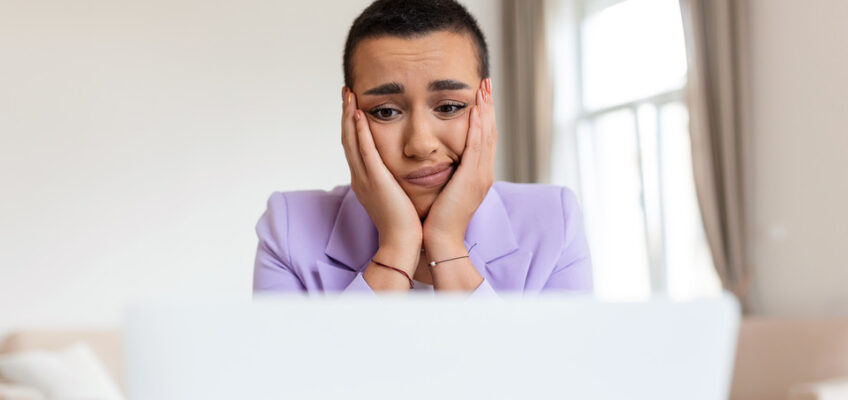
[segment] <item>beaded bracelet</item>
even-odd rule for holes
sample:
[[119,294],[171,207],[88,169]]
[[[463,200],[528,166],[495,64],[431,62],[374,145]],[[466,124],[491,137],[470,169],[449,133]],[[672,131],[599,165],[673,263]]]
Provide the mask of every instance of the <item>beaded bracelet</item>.
[[[467,253],[465,256],[461,256],[448,259],[439,261],[431,261],[428,265],[431,267],[433,267],[440,263],[442,263],[459,259],[463,258],[467,258],[471,256]],[[469,253],[474,247],[478,243],[474,243],[467,251]]]
[[411,278],[408,274],[408,273],[398,268],[387,265],[379,262],[373,259],[371,261],[376,265],[395,270],[395,271],[399,272],[405,276],[408,280],[409,281],[410,289],[414,288],[413,280]]

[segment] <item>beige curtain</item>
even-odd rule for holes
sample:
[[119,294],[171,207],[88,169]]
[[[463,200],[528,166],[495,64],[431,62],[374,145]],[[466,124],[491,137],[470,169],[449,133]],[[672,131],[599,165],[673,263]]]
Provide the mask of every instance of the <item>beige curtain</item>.
[[499,150],[506,152],[507,179],[516,182],[545,182],[549,181],[552,134],[552,87],[548,65],[544,20],[544,0],[502,0],[503,21],[505,73],[506,95],[499,96],[510,113],[505,119],[506,132],[499,132],[503,140]]
[[693,166],[698,199],[715,266],[724,287],[737,295],[745,311],[750,311],[746,295],[752,272],[746,240],[746,225],[744,171],[745,138],[748,131],[746,78],[747,64],[747,0],[680,0],[686,38],[689,63],[688,95]]

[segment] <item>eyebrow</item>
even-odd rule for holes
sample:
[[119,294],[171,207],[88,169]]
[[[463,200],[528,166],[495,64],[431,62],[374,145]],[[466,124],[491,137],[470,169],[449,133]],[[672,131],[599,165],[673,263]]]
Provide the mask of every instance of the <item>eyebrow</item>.
[[431,91],[460,90],[469,89],[470,87],[469,85],[463,82],[449,79],[447,80],[439,80],[431,82],[428,86],[428,90]]
[[[438,80],[430,82],[428,86],[428,91],[445,91],[470,89],[469,85],[460,81],[449,79],[444,80]],[[403,85],[397,82],[391,82],[377,86],[368,90],[363,93],[365,95],[378,95],[399,94],[404,92],[404,88]]]
[[370,89],[364,92],[364,95],[378,95],[397,94],[405,92],[402,84],[395,82],[390,82]]

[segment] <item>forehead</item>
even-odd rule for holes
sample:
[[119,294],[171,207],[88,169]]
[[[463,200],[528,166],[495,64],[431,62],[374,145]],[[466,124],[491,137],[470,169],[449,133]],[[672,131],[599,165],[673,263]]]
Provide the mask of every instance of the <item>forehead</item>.
[[478,79],[478,63],[475,46],[469,35],[443,31],[438,31],[424,35],[407,38],[384,36],[366,39],[357,44],[351,59],[354,90],[359,90],[390,82],[403,83],[407,86],[424,85],[433,80],[450,78],[464,81],[473,87]]

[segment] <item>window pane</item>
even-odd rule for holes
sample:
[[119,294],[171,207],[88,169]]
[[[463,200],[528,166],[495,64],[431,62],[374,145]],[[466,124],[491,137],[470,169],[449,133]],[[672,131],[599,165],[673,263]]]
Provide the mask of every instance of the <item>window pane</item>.
[[691,151],[688,128],[688,115],[686,107],[681,103],[671,103],[660,108],[661,166],[663,191],[662,196],[665,225],[666,255],[669,294],[676,297],[688,297],[719,293],[720,283],[714,269],[710,251],[706,240],[696,195],[692,169]]
[[580,167],[583,192],[585,224],[593,258],[596,294],[604,298],[621,299],[639,299],[650,295],[649,271],[641,197],[641,184],[639,172],[639,149],[635,128],[635,116],[630,109],[605,114],[583,124],[578,132],[578,141],[580,148]]
[[647,227],[646,231],[648,244],[649,264],[651,268],[651,287],[654,292],[666,290],[667,286],[663,248],[664,244],[663,237],[663,227],[660,195],[659,148],[657,107],[651,103],[639,105],[637,113],[638,133],[640,147],[644,208],[645,218]]
[[585,108],[591,110],[657,94],[682,87],[685,82],[686,64],[685,46],[678,0],[628,0],[596,11],[588,10],[581,28],[582,46],[583,103]]

